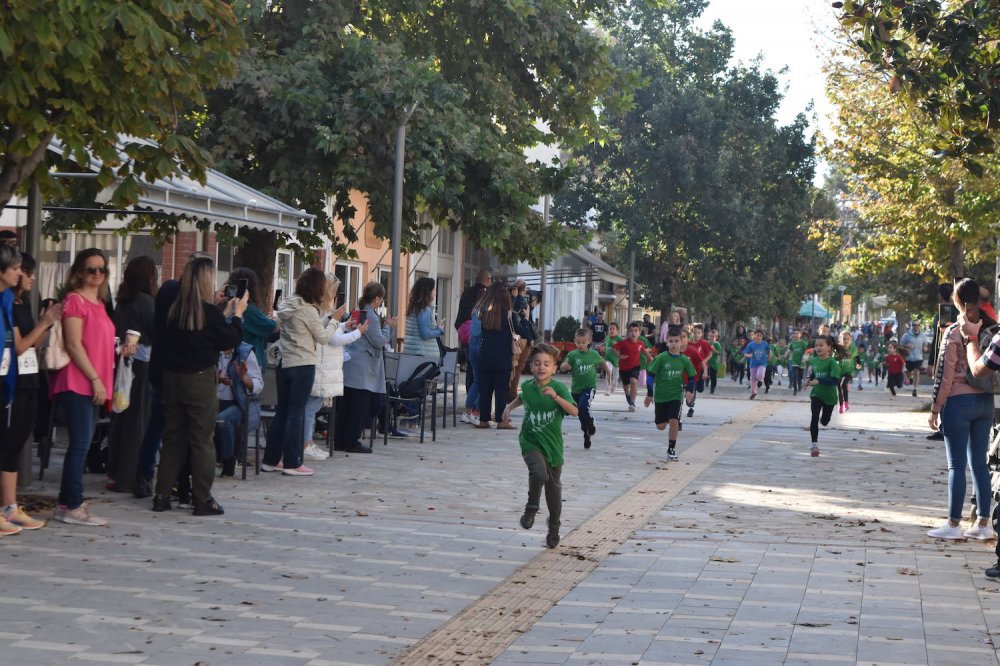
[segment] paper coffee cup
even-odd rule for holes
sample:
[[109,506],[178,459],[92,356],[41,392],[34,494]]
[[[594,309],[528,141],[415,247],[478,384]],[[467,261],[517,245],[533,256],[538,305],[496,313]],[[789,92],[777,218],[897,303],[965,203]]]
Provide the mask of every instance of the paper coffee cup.
[[138,344],[141,337],[141,333],[137,331],[130,329],[126,331],[126,339],[128,343],[133,345]]

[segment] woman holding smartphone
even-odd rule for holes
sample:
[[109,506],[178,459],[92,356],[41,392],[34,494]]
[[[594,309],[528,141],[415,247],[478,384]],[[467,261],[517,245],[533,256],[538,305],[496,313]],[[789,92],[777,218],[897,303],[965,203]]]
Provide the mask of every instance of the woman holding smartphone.
[[252,269],[244,267],[237,267],[228,275],[226,289],[235,296],[239,296],[240,285],[243,285],[248,297],[248,304],[242,319],[243,333],[243,341],[252,346],[259,365],[263,372],[267,367],[266,352],[267,343],[277,341],[279,325],[278,321],[267,316],[258,305],[262,303],[258,276]]
[[[997,536],[990,525],[991,491],[987,454],[994,410],[991,379],[979,380],[971,374],[963,333],[958,323],[950,325],[943,334],[932,395],[932,406],[928,424],[933,431],[940,429],[944,436],[948,476],[948,521],[926,533],[933,538],[951,540],[975,539],[980,540],[993,540]],[[960,314],[960,319],[975,322],[981,318],[978,310],[979,286],[974,280],[965,277],[954,286],[953,301]],[[972,470],[978,520],[968,529],[962,531],[961,522],[966,494],[966,470],[970,465]],[[993,325],[992,320],[983,320],[988,325]]]

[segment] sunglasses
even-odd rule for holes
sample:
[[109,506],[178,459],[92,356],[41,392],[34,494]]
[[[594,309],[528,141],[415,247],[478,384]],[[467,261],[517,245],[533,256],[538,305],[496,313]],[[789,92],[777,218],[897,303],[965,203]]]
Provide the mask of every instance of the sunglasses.
[[87,266],[86,271],[91,275],[104,274],[108,274],[109,270],[106,266]]

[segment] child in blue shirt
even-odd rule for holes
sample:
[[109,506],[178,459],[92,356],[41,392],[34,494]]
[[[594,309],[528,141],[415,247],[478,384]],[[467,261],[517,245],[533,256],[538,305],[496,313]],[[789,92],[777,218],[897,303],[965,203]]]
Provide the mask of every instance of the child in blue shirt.
[[749,370],[750,386],[751,390],[750,399],[754,399],[757,394],[757,389],[762,386],[770,352],[770,345],[763,341],[763,331],[759,329],[754,331],[752,340],[743,348],[743,356],[748,360]]

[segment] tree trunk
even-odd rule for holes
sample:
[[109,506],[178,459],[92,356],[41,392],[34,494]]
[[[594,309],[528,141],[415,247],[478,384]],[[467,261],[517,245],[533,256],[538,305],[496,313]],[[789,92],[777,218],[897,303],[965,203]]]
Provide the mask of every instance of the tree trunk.
[[[0,212],[4,209],[20,186],[28,179],[44,158],[49,144],[54,135],[51,132],[42,136],[38,144],[29,155],[22,157],[16,157],[9,153],[3,156],[2,167],[0,167]],[[5,141],[8,146],[22,136],[23,132],[18,128],[11,128],[7,133]]]
[[949,274],[952,279],[956,280],[965,276],[964,257],[964,248],[961,240],[957,239],[953,239],[950,243],[950,251]]
[[662,282],[662,291],[658,299],[660,306],[660,310],[661,322],[668,321],[672,305],[673,276],[666,276]]
[[277,240],[274,233],[267,231],[248,228],[240,230],[240,235],[246,239],[242,246],[238,249],[234,257],[234,266],[248,267],[255,271],[259,279],[261,296],[265,302],[257,304],[260,309],[266,313],[270,308],[273,298],[274,269],[277,246]]

